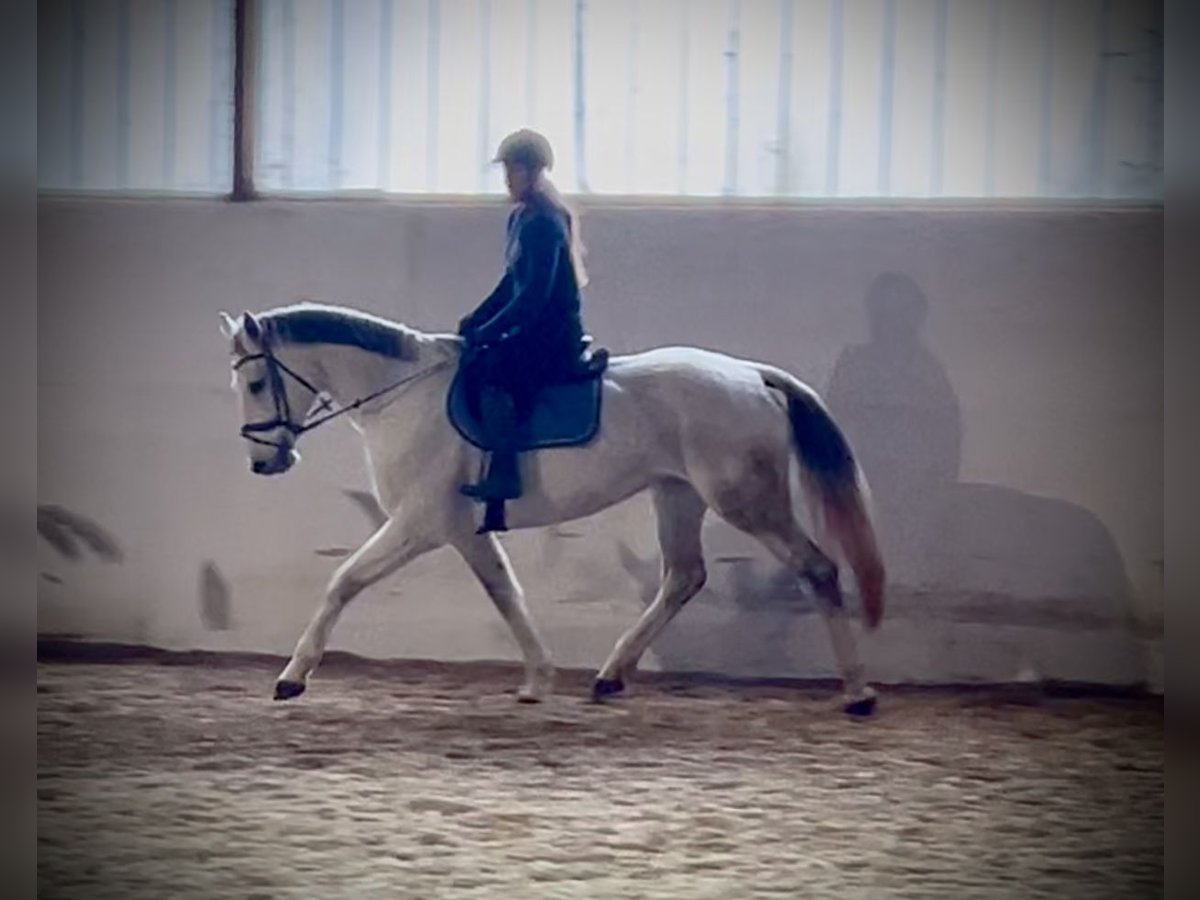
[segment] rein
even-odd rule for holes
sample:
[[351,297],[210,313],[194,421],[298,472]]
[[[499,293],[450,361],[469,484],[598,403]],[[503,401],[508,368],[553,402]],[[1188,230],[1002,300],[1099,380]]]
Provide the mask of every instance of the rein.
[[319,411],[331,409],[331,399],[328,394],[291,369],[275,356],[264,342],[263,352],[242,356],[232,367],[235,372],[248,362],[262,359],[266,363],[269,383],[275,408],[275,419],[245,424],[240,429],[241,437],[256,443],[281,449],[285,445],[258,437],[257,433],[284,428],[296,438],[344,414],[349,413],[382,396],[423,379],[451,364],[454,360],[448,357],[418,372],[408,375],[319,418],[297,424],[292,417],[283,380],[285,374],[319,398],[324,394]]

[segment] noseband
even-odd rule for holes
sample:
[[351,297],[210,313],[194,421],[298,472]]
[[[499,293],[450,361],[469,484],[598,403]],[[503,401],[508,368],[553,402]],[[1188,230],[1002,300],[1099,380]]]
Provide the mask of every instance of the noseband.
[[248,362],[264,360],[267,370],[267,385],[271,392],[275,415],[273,419],[245,424],[240,429],[241,436],[249,441],[273,448],[281,452],[291,449],[286,444],[260,437],[261,433],[283,428],[295,438],[339,416],[350,412],[377,398],[408,384],[420,380],[449,365],[454,360],[444,359],[418,372],[400,379],[339,409],[311,421],[297,422],[292,416],[284,380],[286,375],[308,390],[316,397],[323,397],[317,412],[330,410],[332,398],[309,381],[291,369],[274,355],[264,337],[262,351],[239,358],[232,367],[235,372]]
[[[296,422],[292,417],[286,389],[283,379],[285,374],[310,391],[315,396],[320,396],[321,391],[278,359],[264,342],[263,352],[242,356],[233,366],[234,372],[251,361],[264,360],[267,371],[267,385],[271,393],[275,414],[274,418],[258,422],[244,424],[240,430],[241,436],[249,441],[282,450],[288,449],[286,444],[259,437],[260,433],[284,428],[295,438],[316,426],[319,422],[305,424]],[[329,409],[330,402],[327,397],[322,403],[322,409]]]

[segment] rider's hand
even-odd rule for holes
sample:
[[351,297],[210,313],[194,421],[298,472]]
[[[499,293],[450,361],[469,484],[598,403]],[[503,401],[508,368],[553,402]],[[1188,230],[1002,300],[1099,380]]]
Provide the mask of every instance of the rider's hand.
[[496,346],[507,342],[513,339],[519,334],[521,330],[520,326],[514,326],[503,332],[486,331],[482,334],[476,333],[474,337],[475,342],[479,344],[485,344],[491,346]]

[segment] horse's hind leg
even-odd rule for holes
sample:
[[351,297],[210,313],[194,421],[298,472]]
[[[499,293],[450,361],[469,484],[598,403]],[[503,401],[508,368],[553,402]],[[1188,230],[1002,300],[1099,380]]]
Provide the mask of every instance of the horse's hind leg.
[[876,695],[864,681],[864,673],[840,590],[836,564],[801,530],[792,507],[788,483],[786,455],[751,450],[745,454],[743,468],[738,477],[702,479],[700,485],[715,512],[735,527],[755,537],[790,570],[802,577],[813,590],[830,635],[833,651],[844,683],[846,712],[855,715],[869,714],[873,709]]
[[634,626],[620,638],[598,674],[592,693],[596,699],[623,691],[625,677],[630,674],[640,658],[661,631],[679,611],[705,585],[706,573],[701,544],[701,525],[707,507],[704,501],[690,485],[682,481],[662,482],[654,488],[653,495],[658,521],[658,533],[662,554],[662,582],[654,599]]
[[852,715],[869,715],[874,709],[876,697],[872,688],[866,683],[864,671],[843,599],[836,565],[800,528],[792,519],[787,524],[755,535],[782,563],[805,580],[812,590],[830,635],[833,652],[843,680],[845,712]]
[[336,621],[347,604],[364,589],[384,578],[418,556],[437,547],[437,542],[421,532],[406,526],[404,521],[394,518],[384,523],[368,540],[337,569],[328,586],[325,598],[314,614],[275,686],[275,700],[287,700],[304,692],[308,677],[319,662]]
[[537,702],[549,694],[553,687],[554,669],[548,653],[527,612],[521,587],[513,573],[509,559],[493,533],[482,535],[465,535],[454,545],[482,584],[498,610],[509,626],[523,654],[526,667],[526,681],[517,694],[520,702]]

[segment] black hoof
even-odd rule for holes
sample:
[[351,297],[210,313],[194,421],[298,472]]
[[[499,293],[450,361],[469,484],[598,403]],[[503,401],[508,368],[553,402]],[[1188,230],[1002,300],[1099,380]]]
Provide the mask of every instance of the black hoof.
[[594,683],[592,691],[592,699],[598,702],[607,697],[620,694],[624,691],[625,687],[623,680],[619,679],[597,679]]
[[274,699],[278,701],[286,700],[294,698],[304,693],[306,687],[305,683],[289,681],[278,681],[275,686]]
[[853,717],[869,717],[874,713],[876,706],[877,698],[873,696],[850,702],[844,705],[843,709],[846,714]]

